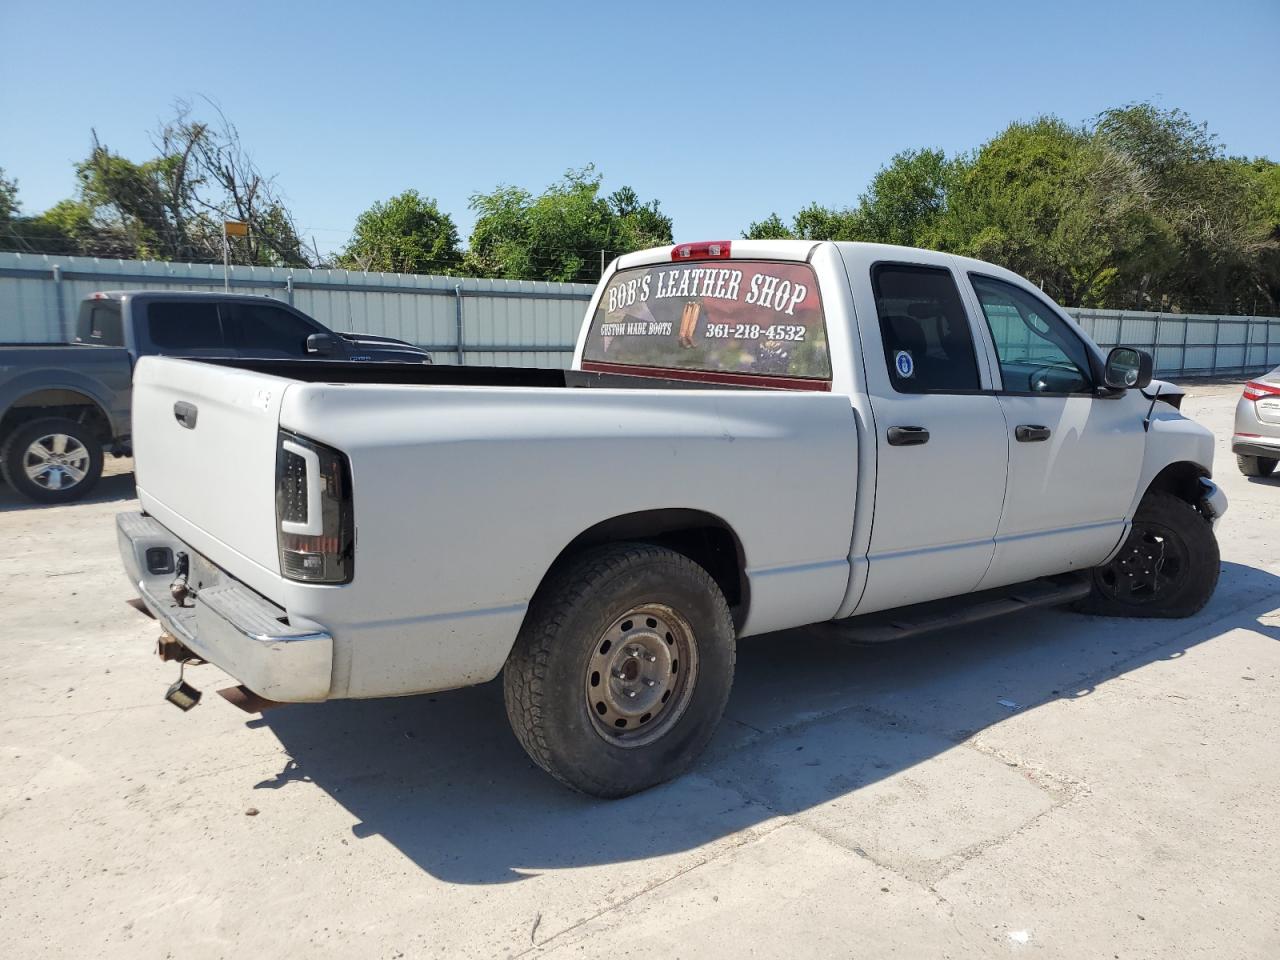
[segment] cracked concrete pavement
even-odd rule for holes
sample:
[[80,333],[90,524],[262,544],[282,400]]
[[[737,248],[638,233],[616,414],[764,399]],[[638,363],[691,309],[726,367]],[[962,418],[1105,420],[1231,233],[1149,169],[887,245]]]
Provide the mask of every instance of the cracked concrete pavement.
[[206,700],[187,716],[160,700],[177,671],[151,655],[156,626],[124,604],[131,595],[116,558],[112,515],[133,505],[130,475],[108,476],[93,503],[35,509],[0,489],[0,599],[0,939],[10,957],[225,957],[233,954],[383,957],[974,957],[1280,957],[1280,753],[1275,729],[1280,721],[1280,481],[1246,481],[1226,447],[1238,385],[1196,387],[1185,408],[1219,435],[1217,474],[1233,503],[1221,527],[1223,579],[1211,606],[1190,621],[1116,621],[1051,610],[880,648],[855,648],[795,632],[743,640],[729,713],[705,761],[679,781],[627,800],[604,804],[569,794],[528,763],[507,728],[497,685],[426,697],[292,707],[251,718],[211,695],[226,680],[211,666],[189,672]]

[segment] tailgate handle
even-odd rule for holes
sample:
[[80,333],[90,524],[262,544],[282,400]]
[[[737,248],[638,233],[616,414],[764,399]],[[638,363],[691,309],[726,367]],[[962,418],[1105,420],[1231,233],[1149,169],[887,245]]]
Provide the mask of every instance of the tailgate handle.
[[175,418],[180,425],[188,429],[195,429],[198,415],[198,409],[194,404],[184,401],[179,401],[174,404],[174,414]]

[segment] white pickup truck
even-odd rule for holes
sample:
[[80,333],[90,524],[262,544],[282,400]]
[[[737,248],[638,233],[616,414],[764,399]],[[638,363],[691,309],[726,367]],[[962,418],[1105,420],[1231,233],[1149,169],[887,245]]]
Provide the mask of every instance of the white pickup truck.
[[[569,786],[596,796],[624,796],[677,775],[704,750],[732,686],[736,638],[810,624],[867,642],[1039,605],[1073,602],[1105,615],[1191,616],[1215,590],[1220,560],[1212,526],[1227,504],[1211,480],[1212,434],[1179,414],[1180,392],[1151,382],[1151,357],[1126,347],[1103,354],[1064,312],[1022,277],[986,263],[937,252],[867,244],[795,241],[735,241],[680,245],[625,255],[612,264],[593,295],[569,371],[232,359],[206,362],[142,357],[135,372],[134,441],[141,512],[119,516],[119,545],[130,580],[164,628],[162,657],[213,662],[242,682],[240,700],[287,702],[407,695],[483,683],[502,673],[508,714],[518,738],[537,763]],[[175,683],[172,698],[188,706],[198,694]]]

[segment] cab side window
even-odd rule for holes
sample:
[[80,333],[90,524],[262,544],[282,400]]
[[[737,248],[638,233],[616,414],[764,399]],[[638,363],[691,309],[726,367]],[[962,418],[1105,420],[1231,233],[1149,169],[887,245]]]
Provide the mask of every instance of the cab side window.
[[877,264],[872,271],[872,280],[886,363],[892,386],[900,393],[938,393],[979,391],[980,384],[973,340],[967,317],[953,276],[948,269],[904,264]]
[[312,334],[318,332],[317,328],[287,310],[266,303],[262,304],[237,303],[222,306],[223,321],[227,331],[228,342],[237,349],[248,351],[266,351],[299,357],[306,356],[306,339]]
[[983,310],[997,353],[1005,392],[1015,393],[1088,393],[1092,388],[1086,347],[1055,312],[1036,296],[1012,284],[973,273],[971,280]]
[[147,305],[147,332],[151,343],[161,351],[196,349],[217,349],[225,346],[216,304],[182,301],[154,302]]

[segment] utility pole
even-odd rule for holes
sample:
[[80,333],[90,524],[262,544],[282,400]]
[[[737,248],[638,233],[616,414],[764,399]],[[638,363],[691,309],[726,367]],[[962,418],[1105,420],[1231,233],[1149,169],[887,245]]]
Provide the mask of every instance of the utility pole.
[[233,236],[240,237],[247,237],[249,232],[249,224],[241,221],[224,221],[223,239],[224,267],[224,292],[230,292],[229,269],[229,263],[230,247],[229,238]]

